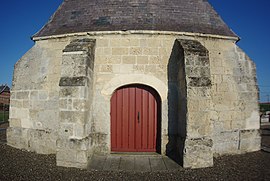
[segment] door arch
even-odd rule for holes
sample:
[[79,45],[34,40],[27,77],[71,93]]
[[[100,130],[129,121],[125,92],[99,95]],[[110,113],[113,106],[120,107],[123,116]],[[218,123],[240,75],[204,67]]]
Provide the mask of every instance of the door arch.
[[160,113],[161,103],[160,98],[157,92],[152,88],[148,86],[136,84],[131,84],[133,85],[128,85],[118,88],[113,94],[111,98],[111,152],[160,152]]

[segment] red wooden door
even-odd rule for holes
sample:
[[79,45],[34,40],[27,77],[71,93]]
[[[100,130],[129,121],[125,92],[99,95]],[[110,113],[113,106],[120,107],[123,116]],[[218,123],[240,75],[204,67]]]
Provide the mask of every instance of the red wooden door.
[[131,86],[127,87],[121,88],[114,93],[111,99],[111,151],[122,152],[156,152],[157,123],[157,101],[153,94],[146,89],[141,86]]

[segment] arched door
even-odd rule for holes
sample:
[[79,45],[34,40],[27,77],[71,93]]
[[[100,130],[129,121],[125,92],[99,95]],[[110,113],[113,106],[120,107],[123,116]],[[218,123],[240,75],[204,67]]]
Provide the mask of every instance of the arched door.
[[139,85],[133,85],[120,88],[116,90],[111,99],[111,151],[120,152],[156,152],[157,130],[157,113],[158,103],[154,92],[151,88]]

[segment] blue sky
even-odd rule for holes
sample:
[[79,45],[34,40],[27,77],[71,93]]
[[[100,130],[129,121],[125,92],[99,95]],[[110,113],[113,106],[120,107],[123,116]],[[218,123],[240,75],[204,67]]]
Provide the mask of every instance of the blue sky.
[[[267,95],[270,94],[270,42],[270,12],[269,14],[270,1],[266,0],[249,1],[243,0],[209,0],[210,2],[228,25],[241,39],[238,44],[249,56],[256,63],[258,82],[261,93],[261,101],[267,101]],[[55,0],[51,1],[47,0],[11,0],[9,1],[2,1],[0,8],[0,41],[0,66],[1,70],[0,79],[0,83],[6,83],[10,86],[12,81],[13,67],[17,60],[33,46],[34,42],[29,38],[34,34],[43,26],[61,3],[63,0]]]

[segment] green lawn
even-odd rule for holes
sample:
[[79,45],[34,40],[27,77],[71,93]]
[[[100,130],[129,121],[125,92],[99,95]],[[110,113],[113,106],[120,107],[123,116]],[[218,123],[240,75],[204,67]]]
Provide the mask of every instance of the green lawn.
[[0,122],[3,122],[8,121],[9,112],[5,112],[5,113],[2,111],[0,111]]

